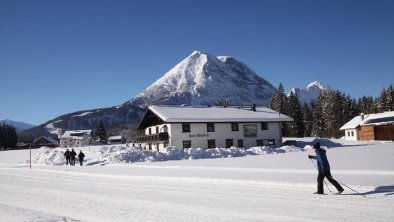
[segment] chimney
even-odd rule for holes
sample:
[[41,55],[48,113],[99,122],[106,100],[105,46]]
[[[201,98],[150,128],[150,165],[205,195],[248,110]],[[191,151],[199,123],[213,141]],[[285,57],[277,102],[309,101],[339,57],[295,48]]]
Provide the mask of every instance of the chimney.
[[253,104],[251,110],[255,112],[256,112],[256,104]]
[[365,117],[364,118],[364,113],[361,113],[360,116],[362,121],[363,121]]

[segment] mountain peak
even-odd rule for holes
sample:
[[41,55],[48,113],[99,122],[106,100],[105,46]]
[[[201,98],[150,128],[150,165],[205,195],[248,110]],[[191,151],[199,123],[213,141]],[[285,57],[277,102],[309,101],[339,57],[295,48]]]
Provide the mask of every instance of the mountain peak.
[[291,88],[293,89],[288,93],[292,92],[297,96],[301,104],[307,103],[308,104],[315,101],[318,97],[320,95],[321,91],[328,89],[328,87],[324,86],[324,85],[317,81],[314,81],[307,85],[306,89],[295,88]]
[[315,82],[311,82],[310,85],[309,83],[306,89],[309,90],[313,88],[318,88],[322,90],[327,89],[327,87],[326,87],[319,82],[317,81],[313,81]]
[[171,104],[208,105],[214,105],[221,101],[228,100],[230,104],[234,105],[251,104],[256,103],[262,105],[268,105],[270,98],[277,91],[269,82],[259,76],[243,63],[238,61],[234,58],[227,56],[215,56],[199,51],[195,51],[179,63],[135,98],[129,102],[140,101],[142,106],[147,106],[153,104]]
[[205,54],[207,54],[201,51],[193,51],[190,56],[198,55]]

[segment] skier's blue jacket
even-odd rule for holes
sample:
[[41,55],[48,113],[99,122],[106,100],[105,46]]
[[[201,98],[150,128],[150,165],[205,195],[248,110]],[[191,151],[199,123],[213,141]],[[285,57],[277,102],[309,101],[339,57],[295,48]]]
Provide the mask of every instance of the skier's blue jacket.
[[326,150],[322,149],[317,149],[316,153],[316,157],[313,158],[317,160],[318,171],[330,171],[330,166],[328,160],[326,156]]

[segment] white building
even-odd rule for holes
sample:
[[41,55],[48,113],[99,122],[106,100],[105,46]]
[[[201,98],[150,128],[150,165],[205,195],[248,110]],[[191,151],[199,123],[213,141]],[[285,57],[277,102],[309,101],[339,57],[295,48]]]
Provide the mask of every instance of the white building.
[[159,150],[168,146],[174,146],[179,149],[190,148],[216,148],[214,147],[228,148],[232,146],[248,148],[256,146],[271,146],[276,147],[280,146],[282,142],[281,127],[281,122],[290,122],[294,119],[264,107],[255,108],[254,111],[249,108],[227,107],[200,107],[178,106],[161,106],[155,105],[149,107],[138,125],[138,129],[143,129],[145,132],[145,136],[138,137],[137,142],[144,143],[146,149]]
[[60,146],[63,147],[80,147],[90,145],[92,142],[91,130],[76,130],[72,131],[65,131],[65,133],[64,134],[59,136],[60,142]]

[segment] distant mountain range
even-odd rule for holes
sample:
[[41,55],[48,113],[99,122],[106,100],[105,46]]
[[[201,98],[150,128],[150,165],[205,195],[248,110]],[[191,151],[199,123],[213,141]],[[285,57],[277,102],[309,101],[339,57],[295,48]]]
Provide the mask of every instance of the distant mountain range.
[[81,111],[63,115],[49,121],[41,125],[23,132],[24,136],[32,135],[37,133],[47,131],[53,134],[59,134],[67,130],[90,129],[95,130],[98,121],[102,119],[106,127],[118,126],[131,128],[135,127],[149,105],[157,104],[176,105],[197,105],[210,106],[219,105],[226,101],[228,105],[233,106],[251,105],[254,104],[268,106],[271,99],[277,90],[272,84],[257,74],[246,65],[232,57],[224,56],[213,56],[203,52],[195,51],[174,67],[146,89],[135,97],[128,101],[120,105],[112,107]]
[[16,130],[18,133],[23,131],[27,129],[29,129],[35,127],[35,125],[22,122],[19,122],[8,119],[4,119],[6,120],[0,120],[0,124],[6,124],[14,126]]

